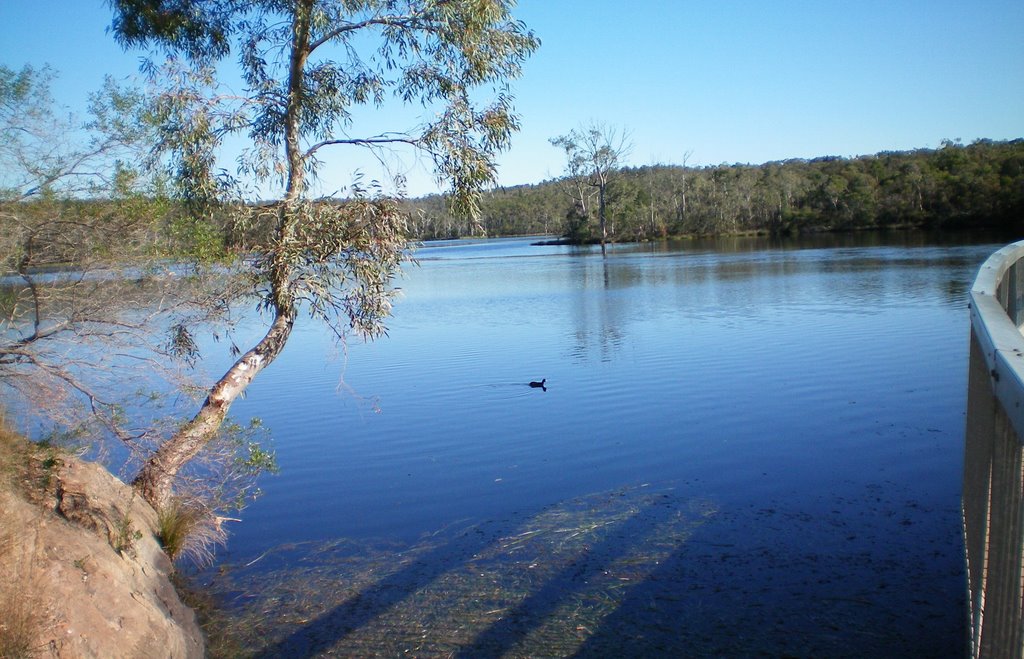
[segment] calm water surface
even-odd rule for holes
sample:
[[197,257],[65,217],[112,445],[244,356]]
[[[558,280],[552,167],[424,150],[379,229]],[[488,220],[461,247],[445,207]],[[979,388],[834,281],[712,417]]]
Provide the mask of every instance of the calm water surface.
[[[940,244],[913,234],[781,243],[760,239],[617,246],[603,260],[595,250],[531,245],[528,240],[441,243],[418,250],[419,265],[408,268],[387,338],[338,350],[315,326],[301,326],[283,354],[232,410],[239,419],[258,414],[272,429],[282,473],[261,482],[266,495],[244,511],[215,572],[197,575],[236,619],[236,646],[270,655],[559,656],[665,656],[694,655],[962,656],[965,618],[959,503],[968,328],[965,293],[980,263],[1002,244]],[[547,390],[526,385],[545,377]]]

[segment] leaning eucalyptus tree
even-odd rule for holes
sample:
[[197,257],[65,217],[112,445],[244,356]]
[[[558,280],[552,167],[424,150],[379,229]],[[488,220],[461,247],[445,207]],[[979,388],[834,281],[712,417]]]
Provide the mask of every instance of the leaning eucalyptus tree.
[[[177,473],[216,436],[234,399],[282,352],[301,309],[325,323],[341,340],[351,332],[368,338],[380,335],[391,305],[391,282],[406,254],[404,218],[397,202],[379,191],[371,195],[356,185],[344,201],[316,198],[310,184],[328,150],[351,146],[378,150],[405,144],[431,156],[439,181],[449,184],[452,207],[471,216],[478,212],[477,193],[495,179],[494,155],[506,146],[517,125],[507,81],[520,75],[522,62],[540,44],[533,34],[511,17],[512,0],[112,0],[114,35],[126,47],[152,47],[168,56],[163,66],[147,66],[162,91],[153,110],[162,127],[164,163],[170,167],[183,197],[195,213],[230,213],[241,234],[247,236],[244,264],[262,308],[270,317],[266,333],[213,384],[197,413],[144,462],[133,485],[158,508],[169,500]],[[379,109],[390,103],[423,108],[419,127],[361,135],[353,112],[359,105]],[[234,53],[245,85],[241,94],[218,89],[218,63]],[[227,138],[242,135],[250,147],[240,156],[236,175],[217,169]],[[279,187],[279,201],[268,205],[243,204],[245,183]]]

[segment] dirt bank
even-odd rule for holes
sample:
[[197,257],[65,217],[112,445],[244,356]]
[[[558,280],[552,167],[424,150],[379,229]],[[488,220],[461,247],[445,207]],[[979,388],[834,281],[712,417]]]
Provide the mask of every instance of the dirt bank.
[[182,604],[169,578],[172,566],[156,540],[157,514],[126,485],[97,464],[85,462],[54,449],[37,446],[0,429],[0,657],[203,657],[203,638],[192,611]]

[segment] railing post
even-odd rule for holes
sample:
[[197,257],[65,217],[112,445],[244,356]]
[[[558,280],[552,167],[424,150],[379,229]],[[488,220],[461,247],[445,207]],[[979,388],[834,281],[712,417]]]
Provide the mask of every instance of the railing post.
[[968,582],[970,657],[1024,657],[1024,441],[1024,336],[1019,329],[1024,317],[1024,240],[999,250],[983,264],[970,294],[971,334],[963,484],[963,520]]

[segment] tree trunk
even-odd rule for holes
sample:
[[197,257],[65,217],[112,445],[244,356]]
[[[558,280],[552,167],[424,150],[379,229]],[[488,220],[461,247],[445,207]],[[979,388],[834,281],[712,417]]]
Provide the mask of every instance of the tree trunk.
[[132,484],[150,504],[159,509],[171,496],[174,481],[180,469],[197,455],[216,435],[232,403],[242,394],[258,373],[268,366],[282,351],[291,333],[296,315],[291,279],[294,269],[281,248],[293,240],[295,203],[303,196],[305,158],[300,146],[301,117],[304,100],[303,74],[309,52],[310,27],[313,0],[300,0],[294,7],[292,19],[292,39],[289,65],[288,100],[284,130],[284,139],[288,172],[284,201],[280,204],[276,240],[277,248],[269,269],[271,301],[275,311],[274,321],[265,336],[236,362],[213,387],[198,413],[176,435],[164,442],[144,464]]
[[260,372],[280,354],[292,330],[295,313],[279,313],[264,338],[240,358],[234,364],[212,388],[209,395],[197,414],[178,433],[162,444],[159,448],[144,464],[132,484],[149,503],[158,509],[167,501],[171,494],[173,482],[180,469],[198,454],[215,435],[227,414],[230,406]]
[[606,186],[603,181],[599,185],[599,219],[601,234],[601,245],[602,257],[606,256],[607,227],[606,224],[606,199],[605,194]]

